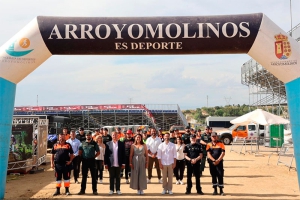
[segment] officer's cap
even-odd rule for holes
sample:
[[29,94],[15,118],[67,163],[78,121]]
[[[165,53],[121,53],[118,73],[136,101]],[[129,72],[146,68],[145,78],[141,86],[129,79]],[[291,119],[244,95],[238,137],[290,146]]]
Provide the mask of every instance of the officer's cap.
[[191,138],[196,138],[196,135],[195,134],[191,134],[190,137]]

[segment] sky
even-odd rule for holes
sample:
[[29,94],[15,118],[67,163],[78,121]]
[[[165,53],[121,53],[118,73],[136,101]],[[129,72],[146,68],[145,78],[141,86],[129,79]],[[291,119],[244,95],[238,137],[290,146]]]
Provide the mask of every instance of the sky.
[[[193,109],[205,106],[223,106],[227,104],[249,104],[248,87],[241,84],[241,66],[252,57],[245,54],[230,55],[226,54],[218,55],[182,55],[114,56],[95,55],[91,56],[52,56],[37,69],[20,82],[17,86],[15,106],[38,106],[76,105],[119,104],[133,103],[138,104],[178,104],[181,109]],[[264,13],[281,28],[286,31],[291,30],[290,0],[162,0],[145,0],[141,1],[133,0],[91,0],[79,1],[45,0],[41,1],[31,0],[0,0],[0,25],[1,29],[0,46],[2,45],[37,16],[101,17],[133,17],[156,16],[201,16]],[[292,27],[300,23],[300,0],[292,0]]]

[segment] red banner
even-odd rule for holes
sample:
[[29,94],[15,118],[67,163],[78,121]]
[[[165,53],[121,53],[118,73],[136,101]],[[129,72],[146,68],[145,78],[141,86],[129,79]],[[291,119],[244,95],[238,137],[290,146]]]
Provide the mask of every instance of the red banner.
[[14,110],[16,112],[31,112],[46,111],[44,112],[51,111],[73,111],[92,110],[130,110],[141,109],[145,109],[145,106],[142,104],[109,104],[107,105],[77,105],[57,106],[35,106],[19,107],[15,107]]

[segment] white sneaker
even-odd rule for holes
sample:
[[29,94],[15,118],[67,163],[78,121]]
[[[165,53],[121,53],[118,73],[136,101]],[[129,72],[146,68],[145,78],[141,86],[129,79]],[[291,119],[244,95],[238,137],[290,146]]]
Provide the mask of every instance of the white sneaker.
[[147,183],[151,183],[151,179],[147,179]]
[[127,178],[126,180],[126,184],[129,184],[129,180]]
[[137,194],[140,195],[140,190],[137,190]]
[[166,192],[164,189],[161,194],[164,194],[162,195],[166,194]]
[[144,195],[144,194],[143,190],[140,190],[140,195]]
[[173,194],[172,190],[170,190],[167,192],[171,195],[173,195]]
[[99,183],[103,183],[103,180],[100,180]]
[[184,184],[182,180],[179,180],[179,182],[181,185],[185,185]]
[[178,179],[176,182],[176,185],[179,185],[180,183],[180,181]]
[[114,192],[111,190],[110,189],[109,195],[112,195]]
[[121,191],[119,189],[117,192],[118,195],[122,195]]
[[162,184],[163,183],[162,179],[158,179],[158,182]]

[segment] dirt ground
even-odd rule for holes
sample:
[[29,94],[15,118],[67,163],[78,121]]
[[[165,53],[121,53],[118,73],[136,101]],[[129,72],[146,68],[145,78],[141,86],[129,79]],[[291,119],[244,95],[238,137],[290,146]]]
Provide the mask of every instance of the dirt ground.
[[[172,198],[181,199],[185,198],[196,199],[200,198],[203,199],[300,199],[300,195],[297,178],[297,173],[295,168],[290,169],[283,164],[276,165],[278,156],[275,154],[271,156],[270,161],[268,166],[268,159],[271,152],[262,152],[258,155],[251,153],[240,154],[240,147],[236,147],[230,153],[231,146],[226,146],[226,154],[224,160],[225,175],[224,179],[225,185],[224,191],[226,196],[212,196],[213,191],[208,167],[207,163],[204,174],[201,178],[202,189],[205,195],[201,196],[196,194],[196,190],[193,186],[191,195],[185,195],[185,185],[173,185],[173,195],[161,195],[162,185],[158,183],[156,177],[152,178],[152,183],[148,185],[148,189],[144,191],[143,199]],[[136,191],[129,188],[129,184],[126,184],[124,177],[121,181],[121,190],[124,195],[108,195],[109,190],[108,177],[108,172],[104,172],[104,184],[98,184],[98,196],[92,195],[91,182],[91,178],[88,179],[86,195],[80,196],[74,195],[80,191],[80,184],[74,184],[74,179],[72,179],[70,191],[73,195],[69,196],[61,195],[57,197],[51,197],[55,190],[55,182],[54,171],[50,168],[50,164],[40,166],[45,169],[45,171],[33,174],[28,174],[17,176],[8,175],[8,181],[6,187],[5,199],[13,200],[14,199],[50,199],[54,198],[65,199],[94,199],[98,198],[105,199],[124,199],[141,198],[141,196],[136,194]],[[287,163],[292,158],[286,158]],[[277,150],[272,148],[272,151]],[[186,177],[183,181],[186,182]],[[64,187],[61,191],[64,192]]]

